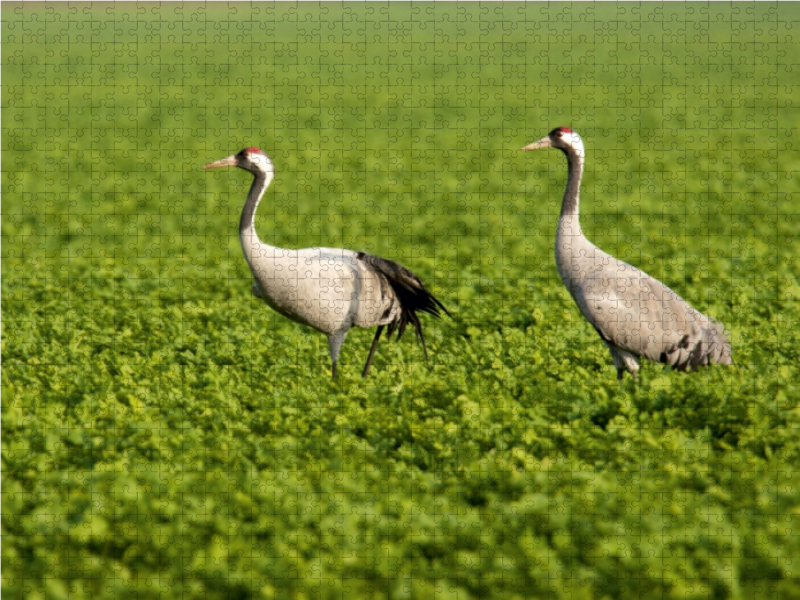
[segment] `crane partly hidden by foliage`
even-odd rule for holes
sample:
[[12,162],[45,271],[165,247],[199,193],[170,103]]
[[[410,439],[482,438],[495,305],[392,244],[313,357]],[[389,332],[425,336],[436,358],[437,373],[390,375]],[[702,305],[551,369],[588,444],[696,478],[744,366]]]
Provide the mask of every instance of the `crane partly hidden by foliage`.
[[255,280],[251,291],[277,312],[294,321],[311,327],[327,335],[332,363],[332,376],[336,379],[338,356],[348,331],[355,326],[363,328],[378,326],[362,375],[366,378],[382,332],[386,326],[389,338],[396,331],[398,341],[409,323],[413,326],[417,337],[422,343],[426,361],[428,357],[425,338],[417,312],[425,312],[439,318],[442,312],[450,316],[449,312],[426,288],[416,275],[396,262],[365,253],[345,249],[311,248],[296,250],[279,248],[260,241],[255,230],[254,216],[262,196],[274,177],[274,163],[258,148],[245,148],[237,154],[206,165],[205,169],[235,166],[248,171],[255,176],[242,212],[239,228],[240,240],[244,254]]
[[722,325],[697,311],[669,288],[642,271],[609,255],[595,246],[583,235],[579,221],[579,193],[585,154],[582,138],[568,127],[553,129],[546,137],[521,149],[526,151],[543,148],[557,148],[565,154],[568,162],[568,179],[557,229],[555,255],[559,275],[584,316],[596,330],[608,348],[617,371],[617,378],[622,379],[626,368],[636,380],[640,357],[670,365],[677,370],[685,371],[715,363],[732,365],[731,347]]

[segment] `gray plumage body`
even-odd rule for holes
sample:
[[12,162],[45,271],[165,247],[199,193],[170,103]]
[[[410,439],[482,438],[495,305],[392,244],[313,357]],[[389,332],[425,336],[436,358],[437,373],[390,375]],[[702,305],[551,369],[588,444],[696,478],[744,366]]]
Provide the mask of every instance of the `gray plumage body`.
[[330,248],[284,249],[260,242],[255,230],[254,216],[262,196],[274,177],[274,168],[269,158],[258,149],[248,148],[236,155],[208,164],[204,168],[237,166],[253,173],[254,179],[240,219],[240,239],[244,255],[254,277],[253,294],[264,301],[278,313],[294,321],[311,327],[327,335],[331,357],[333,377],[337,376],[338,355],[347,333],[353,327],[367,328],[378,326],[363,374],[367,376],[381,333],[386,326],[390,337],[396,329],[399,340],[408,324],[412,324],[427,356],[424,336],[417,312],[426,312],[438,317],[447,311],[414,274],[395,262],[361,252]]
[[556,236],[555,257],[559,275],[584,316],[596,330],[608,348],[620,380],[627,369],[636,380],[640,357],[670,365],[677,370],[691,370],[714,363],[732,364],[731,349],[722,325],[694,309],[671,289],[639,269],[613,257],[598,248],[583,236],[579,221],[579,190],[585,154],[581,136],[567,128],[557,128],[546,137],[522,149],[527,150],[552,147],[562,150],[567,157],[569,174]]

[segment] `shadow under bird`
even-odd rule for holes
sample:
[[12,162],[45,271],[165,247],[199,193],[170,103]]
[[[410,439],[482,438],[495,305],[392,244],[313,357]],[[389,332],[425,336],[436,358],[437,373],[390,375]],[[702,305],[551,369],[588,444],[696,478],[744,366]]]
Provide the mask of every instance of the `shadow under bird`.
[[418,277],[398,263],[365,253],[345,249],[311,248],[297,250],[280,248],[261,242],[256,235],[254,217],[263,194],[274,178],[274,166],[270,159],[258,148],[245,148],[237,154],[206,165],[204,169],[236,166],[255,175],[240,219],[239,232],[242,249],[255,280],[251,291],[277,312],[294,321],[311,327],[327,335],[332,363],[332,376],[336,378],[339,353],[348,331],[355,326],[363,328],[378,326],[362,376],[366,378],[384,326],[389,337],[397,329],[397,340],[402,336],[408,324],[412,325],[428,360],[426,344],[418,312],[424,312],[440,318],[442,311],[449,316],[448,311],[426,288]]
[[730,365],[732,361],[730,344],[725,334],[723,325],[700,313],[669,288],[642,271],[603,252],[583,236],[579,221],[579,192],[585,154],[582,138],[568,127],[553,129],[545,138],[524,147],[523,151],[554,147],[565,153],[568,163],[568,179],[557,229],[555,255],[559,275],[584,316],[596,330],[608,348],[617,371],[617,378],[622,379],[626,368],[636,380],[640,357],[669,365],[676,370],[687,371],[714,363]]

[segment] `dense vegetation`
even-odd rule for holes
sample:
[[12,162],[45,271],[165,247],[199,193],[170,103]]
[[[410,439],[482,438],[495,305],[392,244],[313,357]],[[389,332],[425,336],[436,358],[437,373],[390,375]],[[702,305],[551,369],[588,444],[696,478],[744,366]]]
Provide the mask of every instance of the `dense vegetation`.
[[[33,4],[3,4],[2,415],[2,591],[5,598],[753,598],[800,598],[800,503],[798,497],[800,231],[798,159],[799,5],[377,4]],[[424,320],[433,359],[427,366],[411,336],[381,347],[368,381],[359,377],[373,331],[353,330],[342,352],[339,381],[330,381],[326,339],[273,313],[250,295],[251,278],[237,241],[237,221],[251,178],[242,171],[203,173],[201,165],[255,145],[270,153],[279,172],[257,215],[260,238],[292,248],[321,245],[365,250],[399,260],[415,271],[456,315],[453,321]],[[589,155],[582,196],[584,231],[601,248],[646,270],[729,327],[737,366],[682,375],[646,363],[639,383],[618,383],[607,352],[556,276],[552,248],[566,168],[560,152],[519,153],[518,148],[562,124],[581,132]]]

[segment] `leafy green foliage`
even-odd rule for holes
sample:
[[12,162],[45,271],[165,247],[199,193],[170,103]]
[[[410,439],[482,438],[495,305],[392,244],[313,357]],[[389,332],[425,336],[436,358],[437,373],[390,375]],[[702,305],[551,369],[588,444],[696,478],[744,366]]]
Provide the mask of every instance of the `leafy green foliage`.
[[[343,4],[121,5],[5,5],[3,10],[3,279],[2,526],[3,594],[9,598],[703,598],[800,597],[800,504],[797,499],[800,357],[795,331],[800,312],[797,119],[796,5],[491,5]],[[325,338],[277,315],[250,295],[251,280],[235,229],[250,180],[243,172],[203,173],[200,166],[254,144],[273,156],[278,174],[257,215],[260,237],[279,245],[347,247],[397,259],[416,272],[455,315],[454,322],[426,319],[431,365],[411,338],[381,346],[368,381],[359,378],[373,332],[353,330],[342,352],[340,381],[331,382]],[[736,366],[682,375],[646,363],[639,383],[617,383],[607,351],[573,304],[556,273],[551,250],[566,173],[561,155],[517,151],[559,124],[574,127],[585,139],[589,157],[582,196],[584,230],[598,246],[643,268],[730,328]]]

